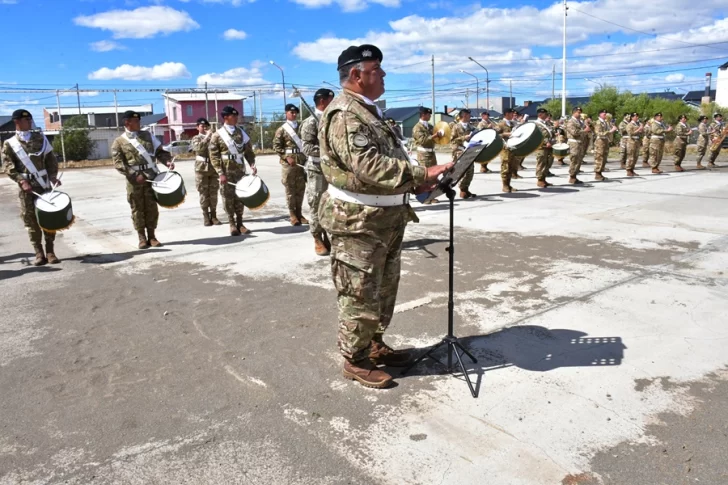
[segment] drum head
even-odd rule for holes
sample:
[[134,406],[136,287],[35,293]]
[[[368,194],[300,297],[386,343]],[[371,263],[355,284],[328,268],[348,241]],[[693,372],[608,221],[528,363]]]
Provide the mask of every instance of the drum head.
[[552,148],[556,150],[564,150],[569,149],[569,145],[566,143],[560,143],[552,145]]
[[35,199],[35,205],[38,210],[48,213],[59,212],[67,209],[71,202],[69,196],[62,192],[48,192]]
[[252,196],[260,190],[262,184],[262,180],[257,176],[249,175],[243,177],[236,185],[235,189],[238,196],[242,198]]
[[489,146],[495,139],[497,135],[496,131],[493,129],[484,129],[473,136],[468,144],[468,147],[479,145]]
[[537,128],[534,122],[528,122],[513,130],[510,136],[507,141],[507,145],[509,148],[516,147],[528,141],[528,140],[533,134],[533,133]]
[[169,171],[158,174],[155,178],[152,184],[153,190],[161,194],[171,194],[178,190],[182,184],[182,177],[176,172]]

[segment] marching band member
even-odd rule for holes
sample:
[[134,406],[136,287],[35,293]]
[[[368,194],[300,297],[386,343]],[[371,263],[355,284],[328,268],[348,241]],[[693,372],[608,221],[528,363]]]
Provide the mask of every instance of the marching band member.
[[674,152],[673,151],[674,159],[675,171],[680,172],[684,171],[681,164],[685,156],[689,137],[693,130],[687,126],[687,116],[683,114],[678,117],[678,122],[675,129]]
[[607,111],[603,109],[600,110],[597,122],[593,125],[594,131],[594,138],[595,180],[600,181],[606,180],[602,173],[605,169],[608,157],[609,149],[609,135],[618,129],[611,125],[606,121]]
[[[721,113],[714,113],[714,120],[711,124],[708,130],[709,135],[711,135],[711,143],[713,143],[720,137],[724,128],[723,118]],[[712,144],[711,144],[709,148],[709,152],[708,167],[716,167],[715,161],[720,153],[721,147],[719,144],[714,150]]]
[[204,118],[198,118],[197,123],[198,135],[194,136],[191,141],[192,148],[196,155],[195,162],[195,177],[196,185],[200,198],[200,204],[203,214],[203,222],[204,226],[220,225],[223,224],[216,218],[216,213],[219,185],[218,175],[211,163],[209,155],[209,145],[212,134],[209,121]]
[[[481,120],[477,126],[477,130],[492,129],[495,127],[495,123],[490,120],[489,112],[487,109],[481,112]],[[480,173],[491,173],[487,166],[489,162],[482,162],[481,164]]]
[[444,135],[443,131],[434,132],[434,127],[429,122],[432,115],[432,109],[422,106],[420,108],[420,120],[413,128],[412,133],[412,137],[414,144],[414,148],[417,152],[417,159],[420,164],[426,167],[429,167],[437,164],[435,149],[435,141]]
[[[465,150],[467,143],[471,138],[473,129],[470,125],[471,111],[465,107],[459,112],[460,122],[456,123],[452,131],[451,148],[452,146],[452,162],[456,161]],[[471,166],[463,177],[460,183],[460,198],[467,199],[477,195],[470,192],[469,188],[474,176],[474,165]]]
[[297,120],[299,108],[293,104],[287,104],[285,108],[286,121],[276,130],[273,141],[273,148],[279,156],[282,170],[282,183],[285,190],[291,225],[296,226],[310,223],[302,214],[303,203],[306,186],[306,182],[304,166],[307,158],[302,154],[303,144],[298,134],[299,126]]
[[707,123],[708,117],[706,116],[701,116],[697,119],[699,123],[698,128],[697,153],[697,169],[705,169],[705,166],[702,165],[702,160],[706,152],[708,146],[710,142],[710,136],[708,132],[709,128]]
[[634,170],[639,154],[642,136],[644,129],[644,125],[641,125],[639,121],[639,115],[636,113],[631,113],[630,118],[630,123],[627,124],[626,129],[628,140],[628,151],[627,172],[627,176],[631,177],[636,176]]
[[553,151],[552,146],[554,143],[554,133],[552,128],[547,123],[548,111],[542,107],[537,110],[536,124],[543,136],[543,140],[540,147],[535,153],[536,159],[536,170],[537,186],[543,188],[553,185],[546,181],[550,168],[553,163]]
[[630,120],[630,113],[625,113],[621,122],[619,123],[618,128],[620,136],[620,168],[626,169],[626,164],[628,153],[628,143],[629,137],[626,131],[626,127]]
[[652,120],[650,117],[646,122],[642,124],[643,128],[643,139],[641,143],[642,168],[649,168],[650,166],[649,162],[650,154],[650,141],[652,124]]
[[663,172],[659,170],[659,166],[662,160],[665,142],[665,133],[672,132],[672,127],[667,127],[662,121],[663,117],[661,111],[655,114],[651,123],[650,150],[650,164],[653,174],[659,174]]
[[504,112],[503,119],[497,124],[495,128],[504,141],[504,146],[500,153],[501,161],[501,169],[502,191],[508,193],[517,192],[517,189],[513,188],[510,183],[512,178],[512,165],[514,158],[507,146],[507,141],[515,125],[513,119],[516,112],[511,107]]
[[585,150],[583,149],[584,141],[584,131],[590,131],[590,127],[585,127],[580,117],[582,111],[580,107],[575,107],[572,111],[572,117],[567,121],[566,128],[568,139],[568,143],[570,147],[570,160],[569,175],[570,175],[569,184],[583,184],[577,177],[580,171]]

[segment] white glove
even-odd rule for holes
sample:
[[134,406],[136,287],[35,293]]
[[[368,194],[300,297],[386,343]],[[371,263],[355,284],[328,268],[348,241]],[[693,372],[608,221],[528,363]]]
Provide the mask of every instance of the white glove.
[[440,129],[437,133],[437,134],[439,137],[443,137],[445,133],[443,129]]

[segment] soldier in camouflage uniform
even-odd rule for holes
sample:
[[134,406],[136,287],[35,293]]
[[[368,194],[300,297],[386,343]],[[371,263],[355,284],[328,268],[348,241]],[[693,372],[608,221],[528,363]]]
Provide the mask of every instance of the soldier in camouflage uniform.
[[719,155],[721,150],[721,145],[718,145],[716,149],[712,149],[712,145],[716,139],[720,138],[725,127],[721,113],[714,113],[714,120],[709,127],[708,132],[711,138],[709,147],[708,148],[709,152],[708,165],[710,167],[716,167],[715,161]]
[[672,127],[667,127],[662,121],[662,113],[656,113],[651,123],[650,150],[650,166],[651,164],[653,174],[659,174],[663,172],[658,169],[662,160],[665,142],[665,134],[672,131]]
[[[452,162],[456,161],[462,154],[472,136],[473,129],[470,124],[471,112],[469,109],[465,108],[459,112],[460,121],[454,124],[452,131],[451,145],[452,151]],[[477,196],[468,190],[472,182],[474,174],[474,163],[464,175],[461,180],[459,185],[460,189],[460,197],[466,199]]]
[[627,136],[627,147],[628,153],[626,169],[627,167],[627,176],[632,177],[636,175],[634,171],[639,155],[642,135],[644,131],[644,125],[641,125],[639,121],[639,116],[636,112],[630,115],[630,120],[625,129]]
[[[40,227],[36,216],[34,202],[36,197],[32,192],[41,193],[51,190],[52,185],[61,185],[57,178],[58,164],[51,145],[43,134],[38,131],[31,131],[33,127],[32,115],[26,110],[20,109],[12,112],[12,119],[15,125],[16,134],[2,145],[2,163],[9,178],[18,184],[19,188],[20,215],[28,232],[30,240],[35,252],[34,266],[41,266],[47,263],[56,264],[60,262],[55,253],[54,248],[55,232],[47,232]],[[42,241],[45,237],[46,246],[44,254]]]
[[408,202],[411,192],[429,191],[438,175],[452,167],[452,163],[428,168],[410,163],[407,153],[382,117],[381,110],[372,102],[384,93],[381,50],[371,45],[347,48],[338,58],[339,76],[343,90],[326,109],[320,122],[321,167],[330,186],[322,198],[320,212],[321,222],[331,238],[332,277],[338,294],[339,320],[339,348],[345,360],[343,375],[368,387],[381,388],[391,385],[392,377],[376,365],[405,366],[412,360],[409,352],[392,350],[382,339],[393,315],[400,275],[402,241],[407,223],[418,220]]
[[[478,130],[490,129],[494,129],[496,124],[490,119],[489,112],[487,109],[481,112],[481,120],[477,126]],[[480,173],[491,173],[487,166],[489,162],[481,162]]]
[[296,120],[299,113],[299,108],[291,103],[285,106],[286,114],[286,121],[276,130],[273,141],[273,149],[279,156],[282,169],[282,183],[285,189],[291,225],[297,226],[310,223],[302,214],[303,203],[306,186],[306,178],[304,166],[306,162],[306,158],[302,151],[303,146],[298,133],[299,126]]
[[675,171],[680,172],[684,171],[681,164],[685,156],[689,137],[693,130],[687,126],[687,118],[684,114],[679,116],[677,124],[675,128],[675,134],[676,136],[674,142],[673,159],[675,167]]
[[550,168],[553,162],[553,151],[552,146],[555,140],[552,126],[547,123],[548,111],[540,107],[537,111],[536,127],[541,131],[543,138],[541,145],[535,153],[536,159],[536,175],[538,187],[545,188],[552,185],[546,181]]
[[698,123],[697,156],[697,169],[705,169],[706,167],[702,164],[702,160],[706,152],[707,148],[709,144],[710,136],[708,132],[707,116],[700,116],[698,119]]
[[506,109],[503,118],[495,127],[496,132],[500,135],[504,142],[503,148],[500,153],[501,163],[502,192],[517,192],[517,189],[513,188],[510,184],[512,176],[513,170],[512,164],[518,161],[511,153],[507,146],[507,141],[514,127],[515,123],[513,120],[515,113],[515,109]]
[[[556,139],[557,143],[561,144],[562,143],[566,143],[567,139],[566,137],[566,133],[564,129],[565,121],[560,119],[552,121],[556,135]],[[565,165],[564,158],[565,157],[561,156],[556,158],[556,159],[561,166]]]
[[640,154],[642,158],[642,167],[646,168],[650,167],[649,161],[650,155],[650,144],[652,123],[652,119],[650,119],[643,124],[643,131],[642,133],[644,137],[642,142]]
[[627,125],[630,121],[630,113],[625,113],[623,120],[619,123],[618,128],[620,136],[620,168],[626,169],[626,164],[628,153],[628,141],[629,139],[626,130]]
[[591,129],[585,126],[581,119],[581,108],[577,107],[572,110],[572,117],[566,122],[566,130],[568,138],[570,160],[569,175],[570,175],[569,184],[583,184],[577,177],[580,171],[585,150],[583,149],[584,141],[584,132]]
[[221,113],[224,123],[210,138],[209,151],[211,162],[215,170],[219,175],[220,191],[223,201],[223,206],[228,216],[231,236],[237,236],[251,232],[243,223],[244,204],[236,195],[234,184],[238,182],[247,174],[256,175],[255,157],[249,137],[241,127],[237,126],[238,118],[238,112],[233,106],[227,106],[222,109]]
[[307,187],[308,202],[311,212],[311,220],[310,229],[315,245],[315,253],[320,256],[330,255],[330,245],[326,233],[321,225],[318,214],[321,197],[328,187],[328,183],[325,178],[321,169],[320,153],[318,137],[319,121],[325,109],[333,100],[335,93],[329,89],[322,88],[316,91],[313,98],[315,107],[315,114],[308,117],[301,125],[301,139],[303,143],[303,154],[308,157],[306,168],[308,176]]
[[609,152],[609,137],[617,128],[609,124],[606,119],[607,111],[603,109],[599,111],[599,116],[596,122],[593,126],[594,132],[594,138],[595,180],[600,181],[607,180],[601,173],[605,170]]
[[204,118],[198,118],[197,123],[198,135],[192,138],[191,142],[192,148],[196,154],[195,165],[195,177],[196,185],[200,198],[200,204],[203,214],[203,226],[222,225],[216,216],[216,210],[218,197],[219,183],[218,176],[209,158],[209,145],[212,134],[209,121]]
[[420,121],[413,127],[412,134],[414,148],[417,152],[417,159],[420,165],[427,167],[433,166],[437,164],[435,149],[435,141],[439,138],[444,135],[444,132],[433,133],[434,127],[429,122],[432,115],[432,109],[422,106],[420,109]]
[[138,248],[144,249],[163,246],[156,237],[155,232],[158,222],[159,212],[157,202],[149,180],[153,180],[158,172],[157,163],[164,163],[171,171],[174,167],[171,154],[163,149],[161,143],[153,135],[146,131],[140,131],[140,114],[133,111],[126,111],[122,117],[125,129],[125,133],[113,142],[111,150],[112,159],[117,171],[126,177],[127,200],[131,208],[133,224],[138,234],[139,241]]

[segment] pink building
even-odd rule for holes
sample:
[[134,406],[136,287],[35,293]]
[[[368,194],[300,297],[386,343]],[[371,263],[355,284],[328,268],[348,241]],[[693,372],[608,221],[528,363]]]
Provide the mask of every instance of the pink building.
[[244,113],[244,96],[226,92],[208,92],[206,101],[206,93],[168,92],[162,95],[165,101],[165,111],[174,140],[185,138],[190,138],[197,134],[196,120],[201,117],[206,117],[212,123],[223,123],[218,114],[225,106],[230,105],[239,110],[241,123]]

